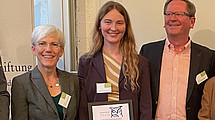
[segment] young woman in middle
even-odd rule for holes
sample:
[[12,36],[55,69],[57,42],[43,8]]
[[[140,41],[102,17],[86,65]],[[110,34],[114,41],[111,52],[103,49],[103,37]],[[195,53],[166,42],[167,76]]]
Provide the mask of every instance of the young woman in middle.
[[[129,16],[125,8],[120,4],[116,2],[110,1],[103,5],[100,9],[96,19],[93,34],[93,45],[90,51],[84,55],[79,59],[79,67],[78,74],[81,90],[80,96],[79,119],[82,120],[89,120],[88,107],[88,103],[92,102],[111,101],[128,100],[132,100],[133,112],[134,120],[152,120],[152,108],[150,86],[150,78],[149,67],[147,59],[143,57],[138,55],[136,51],[136,46],[134,37]],[[106,88],[99,88],[99,84],[108,83],[111,85],[111,92],[106,92],[104,89]]]

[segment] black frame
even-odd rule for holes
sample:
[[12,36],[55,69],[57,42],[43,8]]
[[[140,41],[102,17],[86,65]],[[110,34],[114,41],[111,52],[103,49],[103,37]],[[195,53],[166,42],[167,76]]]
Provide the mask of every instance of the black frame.
[[88,108],[89,116],[89,120],[93,120],[92,106],[100,106],[105,105],[120,104],[128,104],[129,108],[129,114],[130,120],[134,120],[133,113],[132,100],[122,100],[118,101],[110,101],[96,102],[92,102],[88,103]]

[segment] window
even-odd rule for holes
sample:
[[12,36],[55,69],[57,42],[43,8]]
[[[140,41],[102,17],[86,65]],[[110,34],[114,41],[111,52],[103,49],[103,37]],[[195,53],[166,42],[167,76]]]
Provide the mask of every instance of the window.
[[35,26],[36,27],[40,25],[47,24],[49,24],[48,11],[48,0],[34,0],[34,12]]

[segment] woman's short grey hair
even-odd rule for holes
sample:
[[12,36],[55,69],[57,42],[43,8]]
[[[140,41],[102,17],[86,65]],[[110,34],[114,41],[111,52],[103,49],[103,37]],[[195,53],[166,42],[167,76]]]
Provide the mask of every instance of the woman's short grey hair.
[[31,37],[31,42],[33,46],[35,46],[37,42],[46,37],[51,36],[56,36],[59,41],[62,48],[64,48],[65,44],[65,38],[63,32],[55,26],[53,25],[43,25],[36,27],[33,31]]

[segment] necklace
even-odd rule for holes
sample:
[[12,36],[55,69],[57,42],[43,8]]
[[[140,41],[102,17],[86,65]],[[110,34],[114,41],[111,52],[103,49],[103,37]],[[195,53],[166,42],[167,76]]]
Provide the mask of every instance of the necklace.
[[[59,82],[55,84],[56,87],[60,86],[60,82],[58,81]],[[53,86],[51,85],[48,87],[53,88]]]

